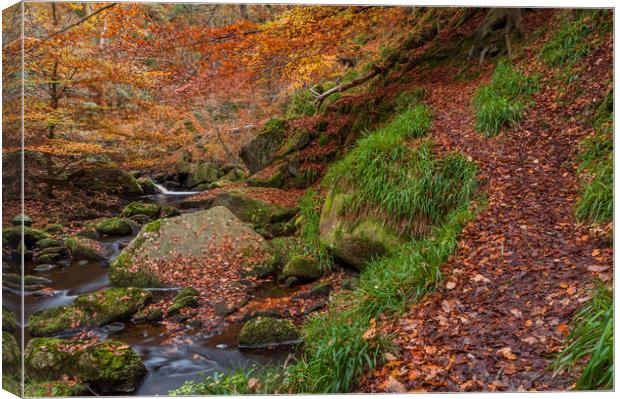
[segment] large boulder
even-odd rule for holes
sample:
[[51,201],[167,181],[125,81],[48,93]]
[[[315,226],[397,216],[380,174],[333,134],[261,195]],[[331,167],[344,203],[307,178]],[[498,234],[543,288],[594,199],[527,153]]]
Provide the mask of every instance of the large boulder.
[[286,125],[285,122],[279,119],[270,119],[265,125],[260,133],[248,143],[241,148],[239,155],[252,175],[268,165],[275,160],[278,155],[278,151],[284,141]]
[[105,192],[114,191],[126,195],[143,195],[144,193],[140,185],[133,176],[124,170],[112,168],[95,168],[93,169],[84,169],[76,172],[69,176],[69,180],[77,187],[85,190],[101,192]]
[[337,193],[332,190],[327,197],[320,218],[320,240],[339,260],[359,269],[363,269],[366,264],[373,259],[383,255],[391,248],[395,248],[406,240],[380,220],[371,216],[359,216],[354,218],[348,217],[343,206],[348,195],[355,194]]
[[186,181],[186,186],[190,188],[194,187],[202,183],[210,183],[216,181],[218,178],[218,167],[215,163],[207,162],[203,162],[205,163],[193,164],[191,165],[189,174]]
[[207,210],[165,219],[159,219],[144,226],[140,232],[114,261],[110,267],[109,276],[112,283],[118,286],[158,287],[164,285],[182,285],[185,280],[190,285],[202,274],[211,279],[212,268],[226,266],[232,272],[260,276],[265,276],[273,273],[274,265],[273,258],[269,246],[263,238],[224,207],[217,206]]
[[108,288],[102,290],[78,296],[71,305],[44,309],[34,313],[29,320],[29,333],[34,336],[42,336],[54,334],[67,330],[101,326],[116,321],[123,321],[127,320],[146,305],[152,298],[151,291],[135,288]]
[[291,321],[283,319],[278,319],[270,317],[258,317],[245,323],[240,332],[238,338],[238,343],[240,348],[262,348],[281,345],[288,345],[300,343],[302,339],[301,332]]
[[121,342],[108,340],[99,341],[95,339],[85,340],[70,340],[50,338],[33,338],[28,343],[25,349],[25,372],[27,380],[54,380],[68,377],[77,379],[89,384],[98,391],[105,392],[132,392],[146,373],[146,369],[139,355],[126,344]]

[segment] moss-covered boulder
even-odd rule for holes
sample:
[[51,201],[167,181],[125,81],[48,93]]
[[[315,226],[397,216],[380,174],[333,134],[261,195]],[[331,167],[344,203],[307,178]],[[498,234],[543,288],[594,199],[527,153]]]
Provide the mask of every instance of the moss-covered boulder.
[[[22,235],[22,226],[16,226],[14,227],[8,227],[2,229],[2,238],[4,247],[15,248],[18,246],[21,241]],[[41,230],[30,227],[24,227],[23,235],[24,241],[27,247],[32,247],[36,242],[46,238],[50,238],[49,234]]]
[[146,370],[138,354],[125,343],[110,340],[100,341],[93,341],[69,340],[50,338],[33,338],[28,343],[25,350],[25,368],[26,378],[30,380],[57,380],[66,376],[79,379],[85,383],[91,384],[96,391],[107,392],[132,392],[146,373]]
[[146,215],[152,219],[156,219],[159,217],[161,210],[161,206],[156,204],[147,203],[139,202],[132,202],[125,207],[122,212],[122,216],[129,218],[130,217],[136,215]]
[[186,183],[186,187],[192,188],[200,184],[205,183],[210,183],[216,181],[218,178],[218,167],[215,163],[209,162],[203,162],[205,163],[193,164],[190,167],[190,172],[187,178]]
[[34,313],[29,320],[29,333],[34,336],[42,336],[49,335],[72,329],[100,326],[116,321],[123,321],[127,320],[146,305],[153,297],[150,291],[137,288],[109,288],[78,296],[71,305],[44,309]]
[[373,259],[383,255],[391,248],[395,248],[406,240],[380,220],[371,216],[363,216],[355,218],[348,217],[343,206],[347,196],[355,194],[334,193],[332,190],[328,195],[322,210],[320,221],[320,240],[335,256],[344,262],[359,269],[363,269],[366,264]]
[[317,260],[310,256],[293,255],[283,268],[282,273],[283,275],[297,277],[303,279],[316,279],[322,276],[323,272]]
[[2,360],[3,372],[10,372],[15,371],[18,369],[20,362],[20,351],[19,346],[14,336],[10,333],[6,331],[2,331]]
[[151,179],[145,177],[141,177],[141,178],[136,179],[137,183],[139,184],[143,191],[145,195],[151,195],[158,194],[159,190],[155,184]]
[[[153,287],[179,284],[177,278],[190,278],[194,272],[190,266],[179,270],[179,260],[193,264],[193,268],[199,269],[207,262],[219,259],[228,262],[235,271],[251,274],[268,274],[273,272],[273,256],[268,245],[264,239],[224,207],[218,206],[207,210],[186,214],[176,217],[156,220],[144,226],[140,232],[123,251],[110,266],[109,274],[110,280],[116,286],[127,286]],[[177,272],[179,277],[172,277],[173,271]]]
[[46,238],[36,242],[36,247],[40,249],[45,249],[50,248],[61,247],[63,244],[61,240],[58,240],[50,238]]
[[248,170],[253,174],[257,172],[273,162],[276,158],[278,154],[278,150],[281,146],[285,137],[286,124],[283,120],[277,119],[270,119],[265,125],[257,136],[241,148],[239,155],[245,164]]
[[6,307],[2,305],[2,330],[5,331],[9,332],[13,332],[17,330],[17,322],[14,313]]
[[68,249],[73,259],[78,260],[101,260],[105,259],[105,255],[102,246],[97,242],[91,239],[80,237],[72,237],[65,240],[65,245]]
[[29,227],[32,225],[33,221],[31,217],[27,215],[23,214],[18,214],[11,219],[11,224],[14,226],[21,226],[23,222],[23,225]]
[[24,386],[24,397],[59,397],[82,396],[88,396],[90,393],[86,385],[73,380],[54,380],[50,381],[27,381]]
[[127,235],[131,234],[139,229],[139,226],[133,221],[127,218],[111,217],[113,218],[107,218],[101,219],[94,223],[94,228],[99,234],[113,236],[118,236]]
[[28,275],[21,276],[21,275],[13,273],[2,273],[2,279],[3,283],[7,285],[19,286],[23,283],[26,288],[29,288],[29,286],[38,286],[45,285],[51,283],[51,280],[43,277]]
[[274,346],[296,344],[302,341],[301,331],[289,320],[272,318],[273,317],[259,317],[246,322],[241,330],[238,339],[239,347],[244,348],[262,348]]
[[134,196],[143,195],[144,193],[140,185],[133,176],[124,170],[111,168],[94,168],[92,169],[84,169],[76,172],[69,176],[69,180],[75,186],[84,190],[99,192],[117,192],[121,194]]

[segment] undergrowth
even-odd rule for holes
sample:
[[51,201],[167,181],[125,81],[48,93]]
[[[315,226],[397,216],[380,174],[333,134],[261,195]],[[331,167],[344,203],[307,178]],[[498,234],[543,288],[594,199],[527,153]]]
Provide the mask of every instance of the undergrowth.
[[475,109],[476,129],[489,137],[497,135],[504,126],[513,127],[519,124],[523,116],[524,111],[529,104],[531,97],[539,88],[537,76],[528,77],[505,61],[500,61],[495,70],[490,83],[479,88],[476,92],[473,102]]
[[552,364],[556,374],[568,370],[579,369],[580,376],[576,383],[576,388],[582,390],[613,389],[613,328],[614,324],[613,307],[613,291],[602,285],[594,291],[593,298],[577,313],[572,322],[570,334],[568,338],[568,345]]
[[593,223],[605,223],[613,220],[613,99],[613,92],[609,92],[599,107],[593,123],[596,133],[582,142],[582,150],[579,156],[579,165],[578,170],[582,179],[582,193],[576,207],[576,215],[578,219]]
[[309,256],[315,259],[323,272],[327,272],[331,270],[333,265],[333,259],[331,255],[319,239],[319,228],[321,199],[316,191],[309,188],[299,200],[300,217],[301,225],[298,244],[294,250],[295,255]]

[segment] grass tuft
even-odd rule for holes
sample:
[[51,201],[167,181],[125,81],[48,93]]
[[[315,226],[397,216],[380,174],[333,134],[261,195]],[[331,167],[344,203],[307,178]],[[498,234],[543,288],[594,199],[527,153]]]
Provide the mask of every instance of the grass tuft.
[[298,244],[293,250],[294,255],[309,256],[315,259],[323,272],[327,272],[331,270],[333,265],[333,257],[319,240],[319,231],[320,215],[321,199],[317,192],[309,188],[299,200],[300,217],[302,225],[300,231]]
[[523,116],[524,111],[531,97],[538,89],[538,76],[529,77],[523,74],[504,61],[500,61],[496,68],[489,84],[481,87],[477,90],[473,102],[475,110],[476,128],[488,137],[496,136],[504,126],[513,127],[519,124]]
[[613,389],[613,327],[614,323],[613,310],[613,291],[601,285],[594,292],[592,300],[588,303],[577,313],[572,322],[572,329],[568,339],[568,345],[560,354],[553,364],[554,369],[556,374],[568,370],[579,368],[581,374],[576,383],[576,388],[582,390]]

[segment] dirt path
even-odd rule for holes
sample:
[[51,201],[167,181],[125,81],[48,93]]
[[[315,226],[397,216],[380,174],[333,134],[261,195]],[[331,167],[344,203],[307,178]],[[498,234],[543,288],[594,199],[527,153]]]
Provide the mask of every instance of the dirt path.
[[[374,392],[380,391],[555,390],[568,388],[573,380],[567,376],[553,378],[548,366],[549,358],[563,347],[563,338],[572,314],[587,297],[594,276],[609,278],[612,271],[613,251],[605,242],[604,232],[577,224],[572,213],[579,193],[574,161],[578,143],[590,130],[572,118],[587,101],[605,94],[603,86],[611,77],[611,43],[586,60],[594,65],[598,57],[603,59],[591,72],[591,80],[583,83],[585,101],[570,99],[571,105],[558,106],[553,89],[544,88],[535,96],[536,106],[528,112],[522,125],[493,139],[485,138],[474,130],[471,98],[480,82],[424,81],[435,118],[433,135],[443,149],[459,149],[469,156],[479,165],[489,204],[464,231],[458,252],[444,267],[444,285],[424,302],[416,305],[386,329],[394,334],[402,351],[383,368],[376,370],[363,381],[364,390]],[[436,72],[433,76],[447,76]]]

